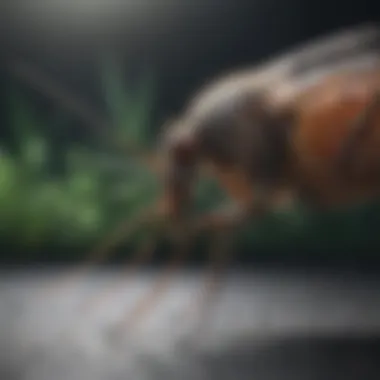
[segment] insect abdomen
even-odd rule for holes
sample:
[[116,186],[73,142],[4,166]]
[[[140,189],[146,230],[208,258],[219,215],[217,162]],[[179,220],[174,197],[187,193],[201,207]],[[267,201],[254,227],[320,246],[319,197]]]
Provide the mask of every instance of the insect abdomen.
[[296,170],[299,177],[322,203],[338,204],[348,201],[357,201],[380,194],[380,105],[369,118],[366,126],[367,132],[354,146],[350,155],[349,176],[344,175],[337,164],[340,156],[355,127],[354,123],[367,108],[380,89],[380,70],[376,71],[342,76],[338,78],[331,78],[315,88],[298,103],[298,118],[292,141],[294,151]]

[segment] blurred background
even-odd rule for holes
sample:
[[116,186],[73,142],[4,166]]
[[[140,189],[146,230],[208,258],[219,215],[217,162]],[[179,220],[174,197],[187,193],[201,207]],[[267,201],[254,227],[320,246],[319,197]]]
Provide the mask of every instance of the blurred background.
[[[1,260],[2,264],[59,263],[81,259],[85,251],[95,247],[107,233],[124,218],[129,218],[153,200],[160,188],[160,180],[116,143],[121,141],[148,150],[154,149],[157,135],[164,121],[181,110],[189,97],[207,81],[230,70],[256,64],[309,40],[339,29],[378,19],[379,4],[371,0],[344,2],[290,0],[285,3],[272,0],[238,1],[179,1],[163,0],[152,4],[147,1],[96,0],[56,1],[41,0],[25,1],[2,1],[0,46],[2,58],[0,108],[1,125],[0,192],[0,230]],[[379,256],[380,240],[376,230],[380,220],[377,205],[372,206],[341,215],[310,215],[301,210],[273,214],[248,229],[238,242],[237,259],[270,262],[348,264],[372,266]],[[73,108],[38,87],[46,78],[33,83],[11,75],[9,69],[18,62],[25,62],[75,95],[74,104],[85,102],[93,111],[86,124]],[[214,183],[200,183],[197,205],[202,212],[220,203],[224,196]],[[129,255],[138,238],[134,236],[123,243],[113,256],[115,260]],[[193,260],[202,259],[201,247],[196,247]]]
[[[31,346],[52,347],[40,341],[51,320],[71,308],[68,304],[39,303],[25,291],[34,287],[8,275],[11,269],[23,268],[29,271],[46,266],[76,263],[83,260],[121,221],[130,220],[154,200],[160,190],[160,181],[145,165],[128,152],[127,145],[153,152],[161,125],[170,117],[180,112],[189,97],[210,79],[236,68],[254,65],[307,41],[337,30],[370,21],[379,21],[380,3],[373,0],[350,1],[252,0],[156,0],[2,0],[0,7],[0,260],[1,267],[2,336],[13,356],[4,360],[4,379],[72,379],[171,378],[161,362],[153,362],[153,375],[141,374],[133,375],[117,362],[115,372],[83,372],[72,364],[79,358],[65,357],[59,349],[56,357],[42,360]],[[236,308],[252,311],[247,305],[256,297],[256,303],[281,307],[291,313],[285,318],[291,325],[304,318],[306,332],[317,319],[325,331],[330,322],[336,327],[347,321],[347,332],[353,326],[376,325],[379,315],[377,275],[357,281],[339,274],[339,285],[324,274],[303,276],[304,270],[281,278],[273,268],[323,268],[334,273],[363,270],[376,273],[380,267],[380,203],[343,212],[318,215],[300,208],[272,213],[240,232],[234,244],[234,262],[245,268],[265,266],[269,270],[260,276],[254,292],[249,277],[230,291],[231,305],[226,300],[225,313],[236,319]],[[341,378],[370,379],[370,358],[378,356],[379,344],[372,343],[350,359],[341,360],[342,369],[360,357],[367,372],[348,370],[340,378],[334,370],[330,377],[309,368],[334,367],[334,361],[318,361],[309,341],[296,347],[292,358],[276,361],[280,372],[276,374],[268,351],[255,357],[256,373],[251,367],[252,352],[258,347],[232,348],[201,360],[195,359],[183,371],[188,371],[190,378],[242,378],[275,378],[312,379]],[[105,263],[118,265],[128,259],[149,235],[148,228],[141,228],[136,234],[120,242]],[[212,209],[226,198],[215,183],[204,180],[198,185],[197,208],[200,212]],[[194,245],[188,264],[207,264],[208,241],[206,236]],[[162,240],[150,263],[157,264],[167,263],[169,255],[166,242]],[[68,103],[50,95],[57,84],[68,91]],[[287,360],[296,368],[301,351],[305,355],[302,368],[307,372],[291,372]],[[16,65],[23,62],[36,71],[29,72],[28,80],[14,73],[25,73],[25,67]],[[193,374],[193,369],[203,367],[219,369],[209,373]],[[293,354],[286,347],[280,346],[274,355]],[[84,109],[86,120],[78,116],[77,105]],[[94,363],[85,358],[82,363],[88,370]],[[281,315],[281,309],[271,309],[270,316]],[[315,316],[333,309],[337,315]],[[270,319],[264,312],[258,326]],[[68,376],[63,367],[77,368]],[[29,343],[25,343],[26,330],[32,334]],[[181,378],[176,366],[172,379]],[[247,328],[256,319],[247,316]],[[44,320],[43,325],[34,325],[39,317]],[[342,351],[335,346],[328,352]],[[121,298],[113,302],[121,307]],[[76,313],[72,321],[81,319]],[[307,302],[304,295],[313,295]],[[318,352],[327,352],[324,345]]]

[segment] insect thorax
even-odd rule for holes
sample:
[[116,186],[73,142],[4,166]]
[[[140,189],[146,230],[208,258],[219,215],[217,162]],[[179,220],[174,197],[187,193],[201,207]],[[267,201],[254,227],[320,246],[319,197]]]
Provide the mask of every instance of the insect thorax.
[[205,97],[202,103],[202,97],[189,109],[185,118],[187,124],[200,143],[200,154],[204,160],[220,166],[234,166],[246,171],[251,178],[258,180],[273,181],[278,177],[282,176],[287,157],[287,138],[285,126],[281,122],[267,106],[264,99],[258,91],[252,92],[236,88],[227,93],[219,94],[219,98]]

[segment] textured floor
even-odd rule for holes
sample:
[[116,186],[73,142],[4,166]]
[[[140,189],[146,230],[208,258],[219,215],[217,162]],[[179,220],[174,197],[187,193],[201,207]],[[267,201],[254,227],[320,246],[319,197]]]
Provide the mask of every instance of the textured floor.
[[[156,273],[146,273],[125,281],[119,274],[110,272],[87,276],[65,286],[53,286],[59,277],[59,272],[1,273],[0,282],[0,380],[94,380],[215,379],[221,380],[320,379],[370,380],[380,378],[380,301],[380,279],[348,275],[338,275],[270,272],[234,273],[229,276],[214,306],[212,320],[204,329],[196,341],[191,333],[197,321],[189,311],[189,305],[200,288],[202,278],[197,274],[184,273],[174,278],[168,291],[153,310],[129,333],[120,323],[130,310],[134,302],[152,287]],[[83,301],[90,302],[85,309]]]

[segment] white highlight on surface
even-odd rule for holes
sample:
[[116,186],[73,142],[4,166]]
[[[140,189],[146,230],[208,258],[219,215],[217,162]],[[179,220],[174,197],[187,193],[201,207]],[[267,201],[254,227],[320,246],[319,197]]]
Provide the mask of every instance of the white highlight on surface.
[[[121,339],[109,339],[109,331],[124,317],[129,305],[133,304],[138,296],[153,285],[151,276],[143,274],[121,294],[116,294],[100,307],[85,315],[81,314],[78,307],[81,301],[100,288],[118,279],[121,273],[110,273],[91,277],[78,282],[70,291],[46,297],[44,290],[56,276],[39,272],[14,275],[0,274],[0,341],[7,346],[0,355],[0,365],[6,365],[22,380],[88,380],[132,378],[155,380],[159,378],[176,379],[204,379],[202,373],[195,375],[194,370],[202,372],[204,368],[202,360],[236,344],[243,345],[244,341],[258,344],[273,337],[327,334],[336,335],[375,333],[380,332],[380,283],[378,279],[320,275],[296,275],[276,273],[232,273],[216,306],[212,325],[200,342],[188,345],[180,332],[187,328],[185,319],[172,316],[180,316],[191,296],[197,291],[203,276],[180,273],[173,280],[173,286],[147,318],[132,335],[119,333]],[[65,333],[75,327],[75,334]]]

